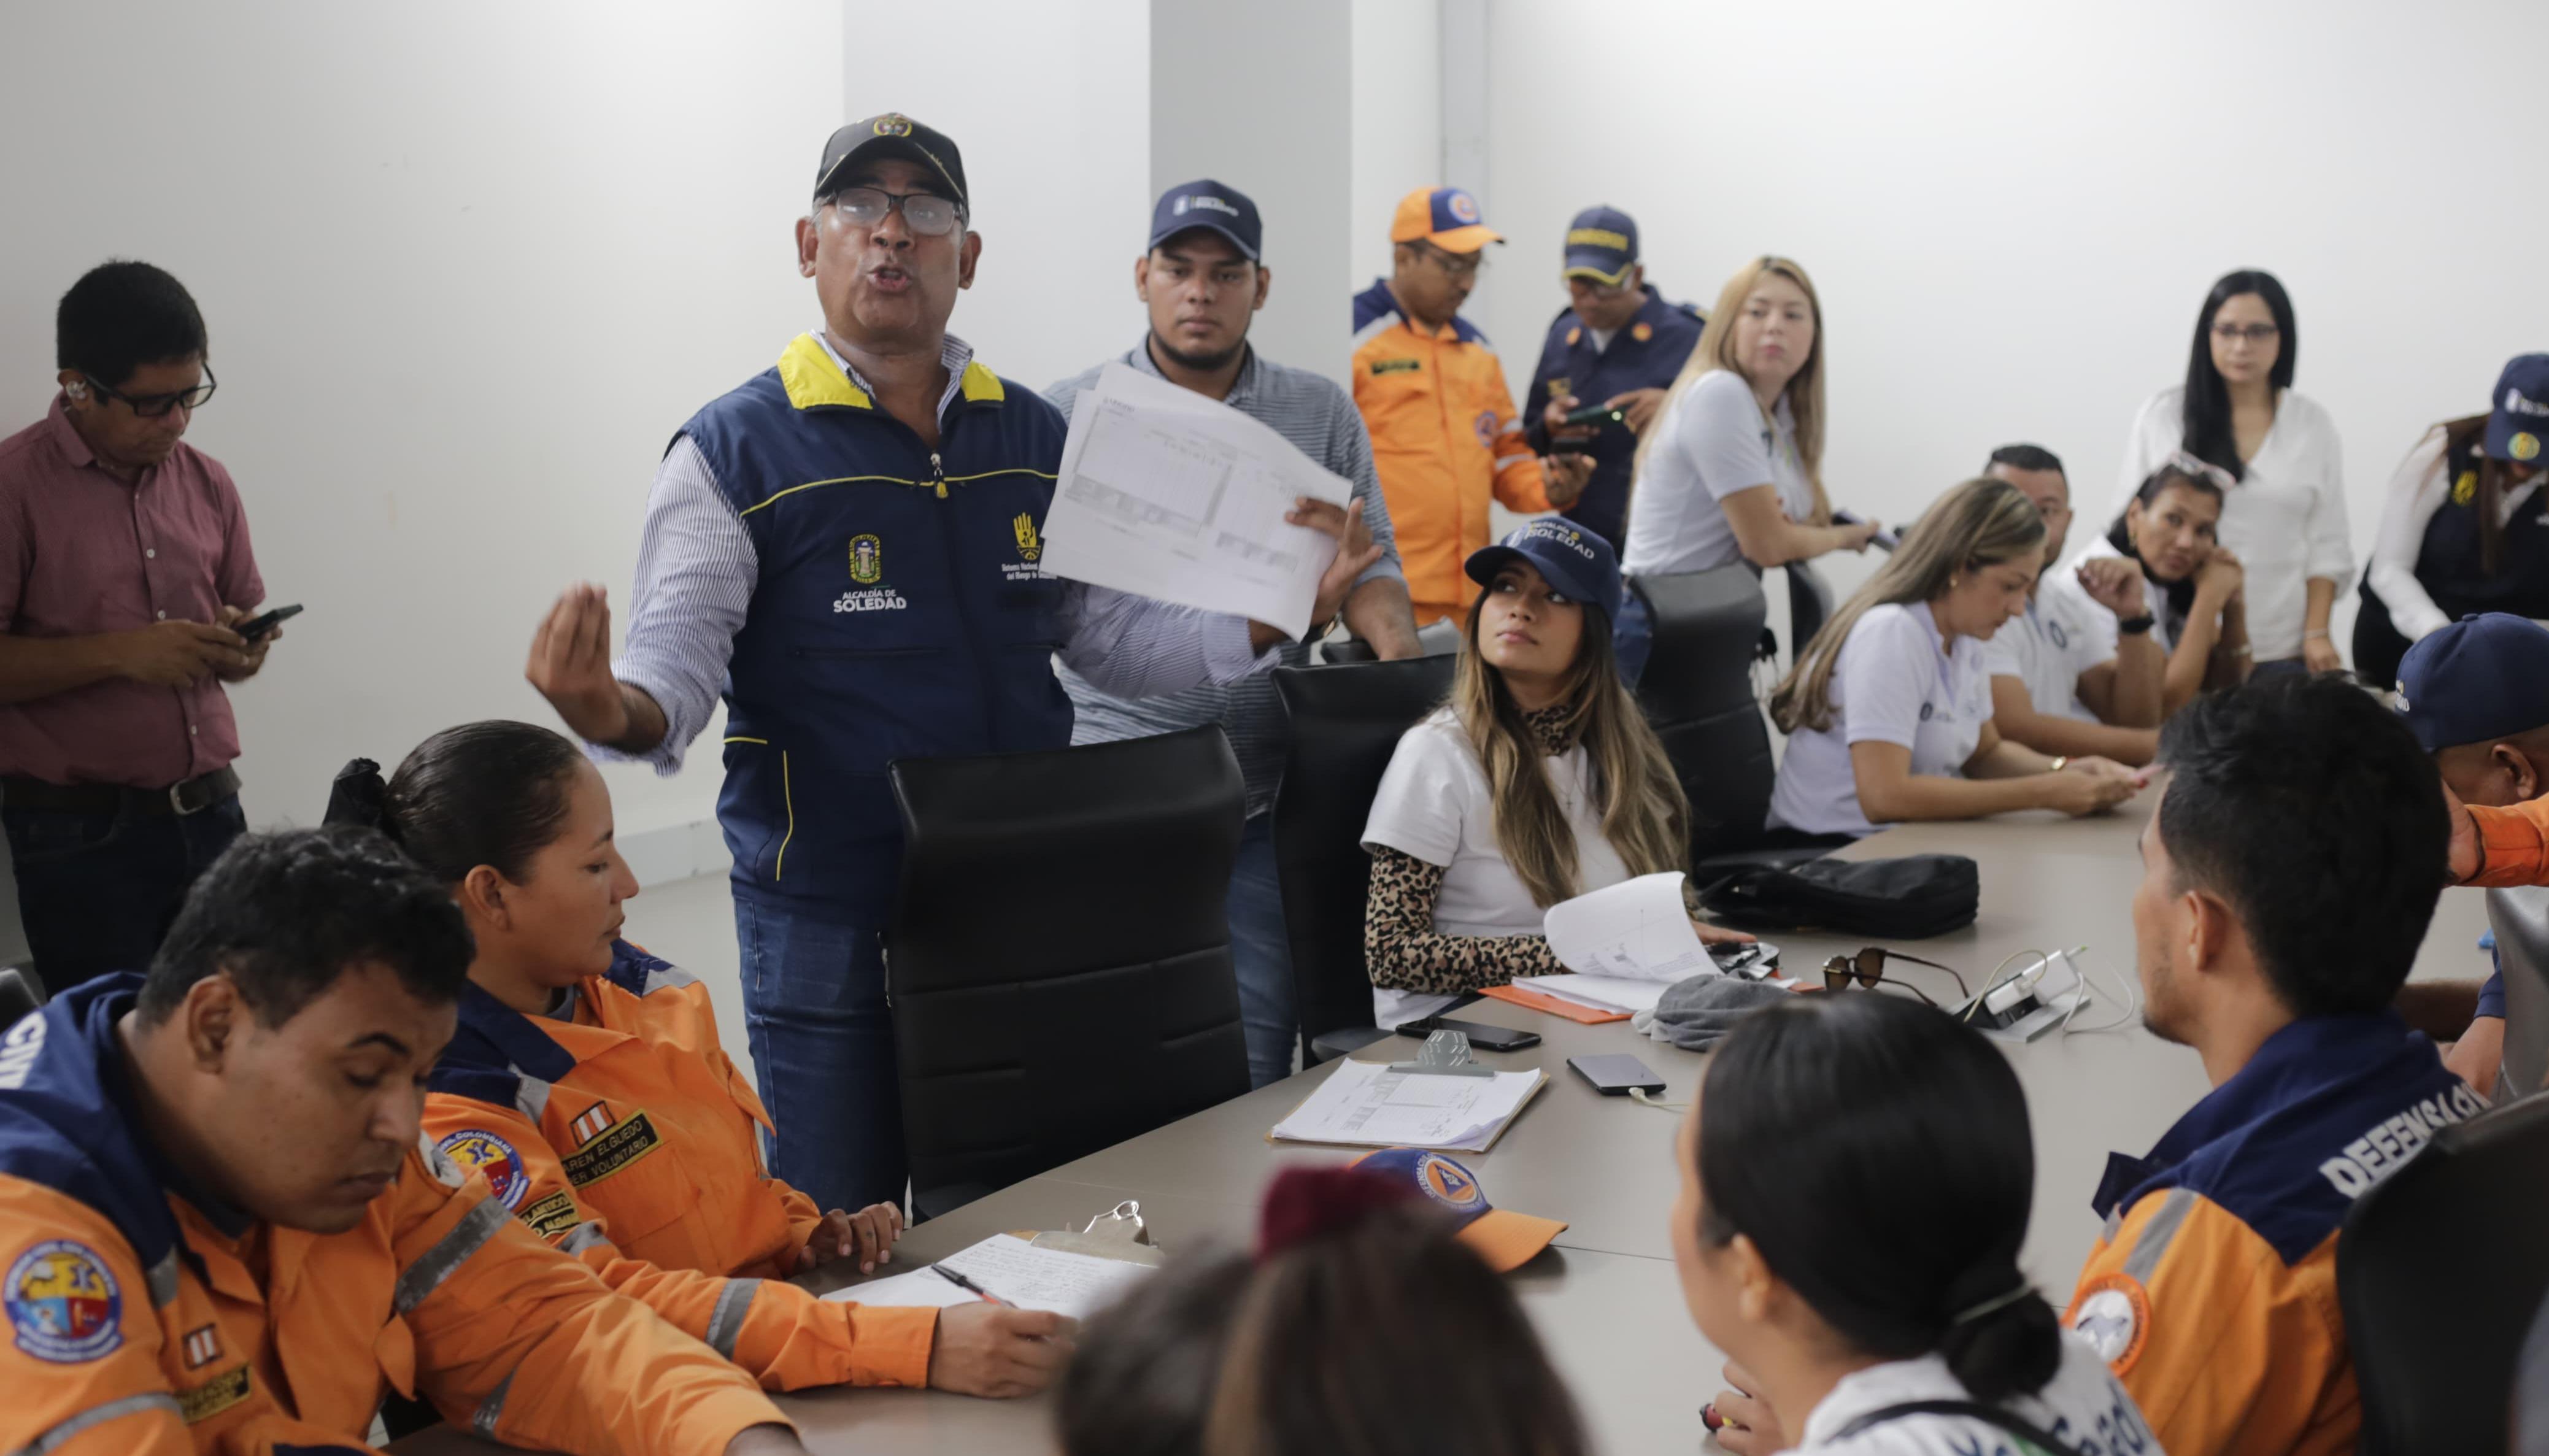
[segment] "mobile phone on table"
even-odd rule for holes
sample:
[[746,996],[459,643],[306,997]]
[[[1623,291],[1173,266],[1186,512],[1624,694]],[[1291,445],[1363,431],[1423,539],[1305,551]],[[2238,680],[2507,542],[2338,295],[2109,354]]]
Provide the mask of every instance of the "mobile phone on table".
[[1738,943],[1713,943],[1706,948],[1719,971],[1760,979],[1776,972],[1779,958],[1779,949],[1770,943],[1756,941]]
[[1629,1054],[1594,1054],[1568,1057],[1567,1064],[1604,1096],[1623,1096],[1633,1090],[1643,1090],[1653,1095],[1664,1091],[1664,1082],[1637,1057]]
[[1606,426],[1625,423],[1626,409],[1603,405],[1598,405],[1578,409],[1563,416],[1563,423],[1570,426],[1585,425]]
[[1498,1051],[1514,1051],[1540,1045],[1543,1039],[1539,1033],[1438,1016],[1432,1016],[1400,1025],[1397,1029],[1399,1035],[1422,1039],[1437,1030],[1463,1033],[1474,1048]]
[[[1870,544],[1889,553],[1900,546],[1900,535],[1897,530],[1881,529],[1871,537]],[[1862,523],[1863,518],[1848,510],[1834,510],[1832,519],[1838,524],[1852,525]]]
[[262,638],[282,622],[303,611],[304,607],[298,603],[275,608],[238,624],[234,630],[246,642],[252,643]]

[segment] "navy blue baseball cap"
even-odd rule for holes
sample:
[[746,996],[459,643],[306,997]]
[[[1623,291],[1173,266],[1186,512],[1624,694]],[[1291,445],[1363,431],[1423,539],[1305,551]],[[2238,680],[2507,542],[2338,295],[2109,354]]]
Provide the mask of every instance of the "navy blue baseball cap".
[[1213,180],[1204,179],[1174,186],[1158,199],[1148,247],[1153,250],[1178,233],[1201,227],[1224,236],[1253,262],[1261,259],[1262,226],[1257,205],[1244,193]]
[[1467,577],[1482,586],[1491,585],[1498,571],[1513,560],[1531,563],[1561,596],[1597,608],[1616,626],[1623,600],[1624,585],[1614,550],[1608,541],[1562,517],[1545,517],[1532,520],[1500,540],[1471,554],[1463,565]]
[[2533,353],[2514,357],[2507,363],[2499,380],[2484,442],[2485,454],[2497,459],[2528,464],[2541,458],[2544,436],[2549,436],[2549,354]]
[[1584,277],[1609,287],[1617,287],[1640,258],[1637,225],[1627,214],[1605,205],[1583,210],[1572,219],[1565,239],[1563,278]]
[[2428,635],[2409,648],[2400,666],[2397,706],[2422,747],[2430,753],[2454,746],[2491,742],[2549,726],[2549,631],[2527,618],[2503,613],[2471,614]]

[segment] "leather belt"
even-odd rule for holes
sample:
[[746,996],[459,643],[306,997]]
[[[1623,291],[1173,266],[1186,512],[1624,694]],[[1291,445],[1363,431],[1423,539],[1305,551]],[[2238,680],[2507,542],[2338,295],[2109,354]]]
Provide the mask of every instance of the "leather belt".
[[11,775],[0,778],[0,804],[15,809],[147,816],[189,816],[228,800],[236,794],[241,783],[236,772],[228,767],[157,790],[96,783],[63,785],[30,777]]

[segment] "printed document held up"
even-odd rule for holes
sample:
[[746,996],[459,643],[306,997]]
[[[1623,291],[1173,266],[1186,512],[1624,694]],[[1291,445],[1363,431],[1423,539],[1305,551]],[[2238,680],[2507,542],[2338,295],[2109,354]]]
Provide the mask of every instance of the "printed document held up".
[[1052,505],[1045,520],[1045,569],[1054,575],[1202,609],[1230,612],[1279,628],[1297,639],[1308,629],[1320,579],[1337,553],[1334,537],[1284,521],[1296,498],[1305,496],[1345,505],[1352,498],[1352,485],[1312,461],[1271,428],[1235,410],[1115,361],[1076,401]]

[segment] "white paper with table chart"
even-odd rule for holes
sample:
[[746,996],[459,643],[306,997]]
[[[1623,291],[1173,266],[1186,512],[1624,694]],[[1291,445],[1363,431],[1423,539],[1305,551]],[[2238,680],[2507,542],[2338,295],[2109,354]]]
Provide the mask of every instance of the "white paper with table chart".
[[[1082,1320],[1108,1304],[1135,1283],[1156,1271],[1150,1266],[1040,1246],[1003,1232],[937,1261],[1018,1308],[1051,1312]],[[892,1307],[950,1307],[973,1302],[980,1297],[925,1265],[905,1273],[846,1287],[821,1297],[826,1300]]]
[[1345,1059],[1293,1113],[1271,1130],[1272,1139],[1381,1147],[1404,1146],[1450,1151],[1487,1150],[1547,1078],[1544,1070],[1497,1072],[1491,1077],[1392,1071],[1386,1064]]
[[1683,893],[1684,876],[1676,870],[1637,876],[1561,902],[1545,912],[1544,930],[1553,955],[1571,971],[1593,976],[1667,984],[1717,969],[1689,915]]
[[1053,575],[1188,606],[1240,615],[1300,637],[1309,628],[1318,585],[1338,550],[1335,537],[1284,520],[1297,499],[1305,496],[1343,505],[1353,499],[1351,483],[1317,465],[1269,426],[1235,410],[1114,360],[1075,404],[1054,497],[1044,524],[1044,569]]

